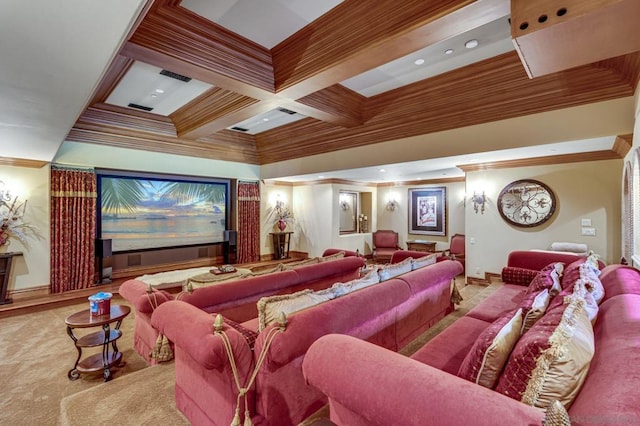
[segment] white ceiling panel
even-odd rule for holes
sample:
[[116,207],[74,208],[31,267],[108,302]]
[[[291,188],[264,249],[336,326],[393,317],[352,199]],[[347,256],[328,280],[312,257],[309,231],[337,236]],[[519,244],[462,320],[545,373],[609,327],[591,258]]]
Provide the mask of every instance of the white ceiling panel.
[[242,36],[270,49],[337,5],[341,3],[341,0],[223,0],[219,1],[201,0],[183,0],[182,6]]
[[254,135],[277,127],[297,121],[306,117],[306,116],[284,108],[276,108],[265,113],[258,115],[229,127],[228,129]]
[[[341,84],[365,96],[372,96],[474,63],[515,49],[510,36],[510,28],[507,16],[468,32],[430,46],[344,81]],[[473,39],[478,40],[478,46],[471,49],[465,48],[465,43]],[[447,49],[454,49],[452,54],[444,54]],[[423,60],[423,64],[417,65],[415,60]]]
[[161,74],[162,69],[151,65],[136,61],[106,100],[106,103],[127,107],[130,103],[151,108],[153,113],[165,116],[169,115],[213,86],[207,83],[193,79],[188,82],[181,81]]

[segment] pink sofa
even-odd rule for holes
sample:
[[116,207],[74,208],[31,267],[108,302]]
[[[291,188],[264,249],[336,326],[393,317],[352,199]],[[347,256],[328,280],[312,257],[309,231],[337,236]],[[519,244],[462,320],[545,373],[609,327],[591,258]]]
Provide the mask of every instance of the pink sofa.
[[[520,285],[506,284],[440,334],[409,358],[346,336],[326,336],[311,345],[302,368],[307,381],[328,395],[332,421],[339,425],[434,424],[449,425],[541,424],[545,414],[542,409],[533,407],[457,376],[458,369],[479,334],[503,312],[516,306],[526,288]],[[595,351],[585,381],[568,410],[573,425],[640,424],[640,316],[640,271],[624,265],[610,265],[603,268],[600,276],[605,292],[594,327]],[[549,259],[546,254],[536,255],[529,252],[528,256],[541,256],[537,259],[529,258],[527,265],[539,267]],[[516,253],[513,258],[523,259],[523,253]]]
[[149,356],[160,333],[151,324],[151,316],[156,306],[177,298],[191,304],[208,313],[219,313],[237,322],[242,322],[257,317],[256,303],[261,297],[275,294],[290,293],[307,288],[317,289],[327,287],[338,281],[345,281],[358,277],[360,269],[364,266],[364,259],[354,256],[348,256],[341,259],[296,267],[295,269],[254,276],[197,289],[190,293],[180,293],[175,297],[167,292],[154,290],[152,295],[147,294],[148,285],[135,279],[126,281],[119,288],[120,294],[135,307],[134,349],[152,365],[157,362]]
[[[247,408],[254,424],[277,425],[290,425],[297,424],[326,404],[327,400],[323,393],[306,383],[302,374],[302,364],[309,346],[322,336],[333,333],[347,334],[395,351],[401,348],[452,310],[451,295],[451,281],[461,270],[460,262],[444,261],[412,271],[303,310],[289,316],[285,331],[275,336],[268,350],[264,350],[264,360],[252,386],[247,392]],[[161,305],[152,315],[151,324],[175,343],[176,389],[176,405],[194,425],[228,425],[232,421],[238,394],[222,340],[212,334],[213,316],[191,304],[178,301],[171,301]],[[267,342],[269,333],[279,325],[271,325],[258,334],[252,351],[242,336],[242,332],[258,330],[256,318],[242,322],[237,328],[226,327],[242,385],[252,372]],[[239,321],[241,317],[230,318]]]

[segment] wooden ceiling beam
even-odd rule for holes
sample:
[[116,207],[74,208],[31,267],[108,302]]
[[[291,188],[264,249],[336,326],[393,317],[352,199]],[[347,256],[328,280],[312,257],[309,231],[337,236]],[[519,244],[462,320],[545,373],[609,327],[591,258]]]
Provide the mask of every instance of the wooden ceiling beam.
[[412,1],[378,0],[374,7],[360,0],[346,0],[272,49],[276,91],[287,98],[298,99],[406,55],[425,47],[478,27],[508,15],[510,10],[509,0],[490,0],[478,1],[464,0]]
[[197,139],[210,135],[251,117],[273,109],[273,105],[223,89],[214,87],[196,98],[170,115],[171,119],[174,123],[179,137],[190,139]]

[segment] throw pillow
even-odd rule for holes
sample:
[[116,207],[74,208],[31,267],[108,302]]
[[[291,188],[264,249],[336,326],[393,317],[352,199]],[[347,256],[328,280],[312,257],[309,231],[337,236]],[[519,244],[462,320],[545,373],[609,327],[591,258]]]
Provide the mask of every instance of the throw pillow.
[[506,283],[520,285],[525,286],[529,286],[532,281],[537,275],[540,271],[523,268],[515,267],[511,267],[507,266],[502,269],[501,277],[503,282]]
[[336,283],[331,287],[336,297],[339,297],[357,290],[367,287],[371,285],[378,284],[380,280],[377,270],[374,269],[369,271],[366,275],[360,278],[352,280],[348,282],[344,283]]
[[430,254],[419,258],[417,259],[413,259],[411,263],[412,270],[418,269],[427,266],[432,265],[436,263],[437,255],[437,254],[433,253],[435,254]]
[[544,314],[551,300],[550,290],[545,288],[539,292],[526,295],[520,305],[523,310],[523,321],[521,331],[522,334],[529,330]]
[[316,264],[320,262],[320,259],[317,257],[313,257],[315,258],[311,258],[304,260],[285,264],[285,270],[289,270],[294,269],[298,267],[309,265]]
[[412,270],[412,262],[413,260],[410,256],[401,262],[394,264],[386,265],[378,270],[378,273],[380,278],[380,282],[388,280],[399,275],[403,274]]
[[264,269],[256,270],[257,271],[252,271],[251,276],[256,276],[263,275],[275,272],[283,271],[285,270],[285,266],[283,263],[279,263],[277,266]]
[[555,262],[544,267],[534,278],[529,285],[527,290],[527,294],[536,293],[544,289],[549,289],[552,294],[560,291],[560,277],[565,265],[559,262]]
[[496,320],[479,335],[470,351],[468,352],[459,369],[458,376],[465,379],[490,389],[494,388],[505,364],[520,335],[520,331],[522,324],[522,310],[521,308],[504,315]]
[[592,325],[588,318],[584,306],[586,300],[578,294],[568,295],[569,303],[549,310],[517,343],[497,384],[495,391],[527,404],[545,409],[556,398],[567,408],[576,396],[586,377],[594,351],[594,338]]
[[[241,334],[245,339],[250,348],[253,349],[256,340],[259,334],[255,331],[247,328],[238,323],[227,318],[223,318],[224,324],[229,326],[233,328]],[[211,314],[215,317],[217,314]]]
[[345,257],[345,253],[344,251],[340,251],[340,252],[330,255],[318,258],[320,262],[325,262],[340,259]]
[[263,297],[257,302],[258,314],[258,331],[260,332],[272,323],[277,321],[278,315],[283,312],[287,315],[335,298],[335,294],[329,289],[317,292],[310,289],[306,289],[292,294],[278,295]]

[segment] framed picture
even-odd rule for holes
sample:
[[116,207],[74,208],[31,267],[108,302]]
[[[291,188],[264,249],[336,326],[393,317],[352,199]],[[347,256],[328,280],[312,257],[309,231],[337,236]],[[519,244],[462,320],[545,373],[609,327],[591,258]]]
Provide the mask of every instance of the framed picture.
[[422,234],[444,236],[446,235],[446,187],[434,187],[430,188],[409,189],[409,234]]

